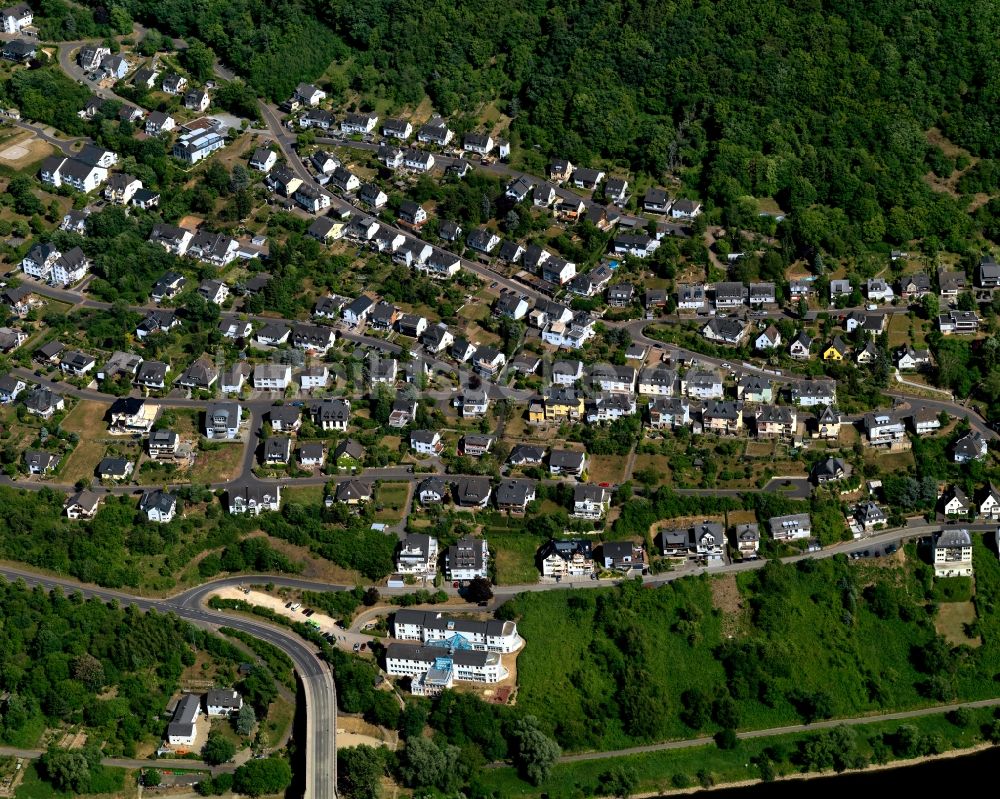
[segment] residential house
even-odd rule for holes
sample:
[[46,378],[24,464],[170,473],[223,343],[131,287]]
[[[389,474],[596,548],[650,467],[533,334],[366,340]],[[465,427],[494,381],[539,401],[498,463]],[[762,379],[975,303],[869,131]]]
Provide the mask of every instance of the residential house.
[[232,366],[223,370],[220,379],[220,387],[222,392],[226,394],[235,394],[241,391],[246,380],[250,376],[251,370],[250,365],[244,362],[238,362]]
[[45,388],[38,387],[27,393],[24,403],[27,412],[45,419],[50,419],[55,413],[65,410],[65,402],[63,397]]
[[307,106],[314,107],[327,97],[326,92],[311,84],[303,83],[298,83],[293,96]]
[[494,441],[494,437],[489,435],[466,433],[461,440],[459,448],[460,454],[470,457],[480,457],[488,453],[492,448]]
[[443,443],[439,432],[435,430],[413,430],[410,434],[410,446],[412,450],[418,454],[434,456],[440,454],[443,449]]
[[660,365],[643,368],[639,373],[638,380],[638,393],[642,396],[659,396],[668,397],[674,395],[677,382],[677,374],[675,370]]
[[99,479],[107,481],[119,481],[127,479],[131,476],[135,465],[130,461],[124,458],[114,457],[105,457],[99,463],[96,469],[96,474]]
[[166,388],[167,374],[170,368],[168,363],[149,360],[145,360],[141,362],[134,381],[137,386],[147,389],[162,390]]
[[388,422],[388,427],[397,429],[405,427],[415,419],[417,405],[415,400],[399,397],[393,403]]
[[992,255],[982,257],[977,267],[976,273],[977,283],[980,288],[991,290],[1000,287],[1000,266]]
[[355,191],[360,188],[361,182],[358,176],[341,166],[336,168],[331,175],[330,182],[344,193],[350,193]]
[[267,418],[273,432],[291,433],[298,431],[301,425],[301,419],[299,407],[292,405],[280,405],[278,406],[272,406],[267,413]]
[[736,525],[734,539],[737,550],[743,559],[756,558],[759,549],[760,539],[759,525],[755,523],[744,523]]
[[952,310],[938,316],[939,331],[944,335],[957,334],[974,334],[978,333],[981,320],[975,311],[962,311]]
[[506,357],[503,352],[492,346],[481,346],[476,351],[473,357],[473,367],[476,373],[483,377],[492,378],[498,375],[502,370],[506,363]]
[[748,302],[751,307],[759,307],[765,305],[773,305],[777,303],[776,288],[774,282],[762,282],[760,283],[750,283],[748,289]]
[[845,297],[849,297],[853,291],[853,287],[849,279],[832,279],[829,284],[830,300],[834,303],[838,298]]
[[25,466],[29,475],[44,475],[55,470],[61,459],[59,455],[54,453],[38,450],[26,450],[23,455]]
[[966,276],[964,272],[939,269],[938,274],[939,295],[941,299],[951,304],[957,301],[958,295],[966,289]]
[[650,428],[655,429],[675,428],[686,427],[691,423],[690,406],[686,399],[676,397],[655,397],[650,403],[648,408]]
[[659,240],[640,234],[624,234],[615,238],[613,244],[613,251],[617,254],[630,256],[643,259],[652,256],[658,248],[660,244]]
[[230,488],[227,493],[228,505],[228,512],[233,515],[246,514],[256,516],[263,512],[275,512],[279,510],[281,498],[281,486],[253,485],[247,484]]
[[897,367],[901,370],[918,370],[926,367],[930,365],[931,361],[929,350],[924,349],[916,350],[911,345],[907,345],[898,352],[897,357]]
[[552,449],[549,458],[549,473],[553,476],[568,476],[582,478],[587,466],[586,452],[557,449]]
[[943,512],[946,516],[966,516],[972,510],[972,506],[968,498],[962,489],[956,485],[951,485],[941,497],[941,505]]
[[0,402],[6,404],[14,401],[19,394],[27,388],[26,383],[18,377],[9,374],[0,377]]
[[325,389],[329,380],[329,369],[324,365],[320,365],[303,368],[298,374],[298,380],[301,391],[311,391],[315,389]]
[[467,537],[459,540],[455,545],[448,548],[445,555],[445,571],[447,579],[455,581],[464,581],[479,578],[486,578],[489,556],[488,546],[486,540]]
[[68,497],[64,504],[64,509],[68,518],[75,520],[84,519],[93,519],[99,508],[102,496],[89,490],[82,490]]
[[798,422],[796,408],[789,406],[764,405],[756,409],[755,414],[756,435],[761,438],[779,438],[792,439],[796,434]]
[[137,191],[143,187],[142,181],[135,177],[126,173],[116,172],[110,176],[103,192],[104,198],[110,202],[123,205],[127,205]]
[[161,302],[164,300],[171,300],[179,294],[187,284],[187,278],[183,275],[177,272],[165,272],[153,285],[153,290],[150,296],[153,302]]
[[768,520],[768,525],[772,538],[777,541],[783,541],[808,538],[812,536],[811,521],[808,513],[774,517]]
[[873,303],[891,303],[895,298],[895,293],[891,285],[885,279],[878,277],[868,279],[866,293],[868,300]]
[[591,541],[582,540],[559,540],[551,539],[539,549],[538,557],[543,577],[561,579],[567,577],[588,577],[594,573],[595,566]]
[[845,328],[848,333],[860,328],[864,332],[873,336],[884,332],[886,324],[886,315],[875,313],[866,313],[858,311],[853,311],[845,318]]
[[322,467],[325,461],[325,445],[321,442],[307,442],[301,444],[299,448],[299,463],[302,468],[317,468]]
[[236,403],[225,402],[212,404],[207,408],[205,416],[205,426],[204,433],[206,438],[213,439],[234,439],[238,436],[240,424],[242,420],[242,407]]
[[830,457],[822,461],[818,461],[813,468],[811,474],[811,478],[818,486],[829,482],[838,481],[850,477],[852,470],[850,465],[840,458]]
[[335,344],[336,331],[330,327],[301,323],[293,326],[291,336],[291,342],[294,347],[316,355],[323,355]]
[[624,572],[638,571],[644,574],[646,566],[644,549],[630,541],[615,541],[613,542],[604,542],[601,547],[601,560],[604,568],[610,570]]
[[628,191],[629,185],[627,179],[615,177],[609,177],[605,183],[604,190],[605,197],[607,201],[621,207],[624,206],[628,199]]
[[737,397],[745,402],[756,403],[769,403],[773,401],[773,386],[770,379],[753,375],[745,375],[738,380],[737,385]]
[[291,383],[291,366],[286,364],[268,363],[263,363],[255,366],[253,374],[253,386],[256,391],[284,391]]
[[[435,537],[425,534],[408,534],[401,543],[396,556],[396,572],[404,575],[433,576],[436,572],[438,553],[438,543]],[[399,623],[399,611],[395,622]]]
[[608,490],[600,486],[586,483],[579,483],[574,486],[572,517],[594,520],[600,520],[607,512],[610,502],[610,495]]
[[756,337],[754,344],[755,348],[759,351],[766,351],[775,349],[779,347],[781,343],[781,334],[774,325],[769,325],[766,329]]
[[689,397],[703,400],[720,399],[724,396],[723,381],[719,373],[708,370],[690,370],[682,380],[682,391]]
[[188,247],[187,254],[192,257],[220,268],[228,265],[237,258],[239,250],[239,242],[227,235],[201,230],[194,235]]
[[221,306],[229,297],[230,292],[228,286],[223,282],[219,280],[203,280],[199,285],[197,289],[197,294],[208,302]]
[[524,466],[538,466],[542,464],[546,450],[540,446],[525,444],[516,444],[511,450],[507,460],[508,465],[523,467]]
[[109,410],[109,432],[113,434],[149,434],[156,420],[159,410],[158,406],[141,398],[129,397],[119,397],[111,406]]
[[923,435],[937,431],[941,428],[941,421],[938,414],[933,410],[922,406],[919,408],[915,408],[910,417],[911,424],[913,428],[914,433],[918,435]]
[[930,277],[925,273],[921,272],[906,276],[901,279],[899,285],[901,299],[905,301],[921,298],[931,292],[931,284]]
[[706,289],[703,284],[678,284],[677,289],[678,310],[690,310],[699,312],[704,311],[707,306],[707,298]]
[[696,201],[685,199],[679,199],[674,201],[670,209],[670,216],[674,219],[693,219],[699,215],[702,211],[702,204]]
[[887,518],[885,514],[875,502],[869,500],[860,502],[855,508],[854,513],[854,519],[858,529],[866,533],[870,533],[885,526],[887,522]]
[[291,439],[286,436],[271,436],[265,439],[263,447],[263,462],[267,465],[284,465],[288,463],[291,457]]
[[153,111],[146,117],[144,129],[148,136],[156,136],[173,130],[176,126],[176,122],[172,116],[160,111]]
[[257,343],[261,345],[275,347],[288,342],[291,332],[289,328],[284,324],[280,323],[267,323],[257,331],[255,338]]
[[364,135],[374,131],[378,123],[378,115],[368,112],[353,112],[345,115],[340,125],[341,132],[345,134],[359,134]]
[[718,309],[737,308],[743,306],[746,300],[747,292],[746,288],[743,283],[737,282],[724,282],[715,284],[714,288],[715,300],[715,307]]
[[845,359],[849,353],[849,349],[845,342],[837,335],[831,343],[823,352],[823,360],[832,361],[841,361]]
[[528,503],[534,501],[536,497],[535,483],[531,480],[506,478],[500,481],[496,489],[496,500],[498,509],[502,512],[519,513],[524,513]]
[[366,323],[371,309],[375,306],[375,301],[369,296],[363,294],[344,307],[342,314],[344,320],[349,326],[356,327],[360,327]]
[[473,132],[469,132],[464,135],[463,140],[463,150],[467,152],[474,152],[481,155],[486,155],[493,150],[495,144],[493,138],[488,134],[481,134]]
[[145,514],[148,521],[158,523],[169,523],[174,519],[177,511],[177,500],[174,495],[160,489],[148,489],[143,492],[139,502],[139,510]]
[[595,364],[590,371],[590,380],[593,386],[607,392],[632,394],[635,390],[637,372],[632,366],[616,366],[609,364]]
[[791,396],[793,403],[801,406],[810,407],[821,405],[826,406],[835,404],[836,398],[836,382],[829,380],[810,379],[793,384],[791,391]]
[[946,529],[936,535],[934,542],[934,571],[935,577],[971,577],[973,573],[973,554],[972,539],[967,529]]
[[955,442],[953,450],[953,462],[962,464],[984,459],[988,451],[988,447],[986,439],[977,431],[973,430],[960,438]]
[[194,235],[192,231],[164,223],[159,223],[154,226],[150,235],[149,241],[160,245],[168,252],[179,257],[185,255]]
[[302,184],[295,191],[292,198],[300,207],[309,213],[316,214],[330,207],[330,196],[316,188],[308,184]]
[[712,317],[701,329],[702,334],[707,340],[726,345],[735,346],[741,343],[748,330],[747,324],[742,319],[727,317]]
[[249,164],[250,168],[266,174],[274,167],[277,161],[277,153],[268,147],[260,147],[255,149],[250,159]]
[[335,430],[341,432],[346,432],[350,419],[350,402],[346,400],[328,398],[313,403],[310,409],[314,423],[318,425],[324,430]]
[[1000,519],[1000,494],[991,481],[982,489],[976,501],[979,516],[994,521]]
[[170,95],[180,95],[186,90],[188,83],[187,78],[176,73],[172,73],[164,77],[161,86],[163,92]]
[[25,3],[20,3],[3,9],[0,13],[0,21],[2,21],[2,28],[4,33],[18,33],[25,28],[32,25],[33,21],[33,12],[30,6]]
[[742,403],[730,401],[709,400],[704,403],[702,411],[702,423],[704,431],[722,435],[735,435],[743,430],[743,413]]
[[906,438],[904,421],[899,415],[889,411],[877,411],[864,415],[864,427],[866,432],[868,445],[878,447],[886,447],[892,449],[902,448],[909,443]]
[[172,459],[177,457],[180,449],[180,439],[178,434],[173,430],[163,428],[150,431],[147,441],[147,450],[151,460]]
[[217,130],[197,128],[182,133],[172,145],[172,155],[188,164],[195,164],[210,156],[214,152],[221,149],[225,146],[225,139]]
[[462,507],[472,507],[485,508],[490,498],[492,490],[489,478],[485,477],[463,477],[455,484],[455,495],[457,504]]
[[605,173],[601,170],[582,167],[577,167],[574,171],[571,179],[574,187],[590,191],[594,190],[605,178]]
[[841,430],[842,419],[841,415],[836,407],[828,404],[816,419],[816,437],[823,439],[839,439]]
[[79,377],[84,375],[91,371],[96,365],[96,360],[93,356],[74,350],[65,352],[62,356],[60,362],[60,368],[64,373]]
[[440,504],[447,495],[448,487],[444,480],[439,477],[428,477],[419,483],[416,490],[416,495],[422,505]]
[[645,192],[643,200],[643,210],[654,213],[665,214],[671,209],[672,202],[668,194],[663,188],[651,187]]

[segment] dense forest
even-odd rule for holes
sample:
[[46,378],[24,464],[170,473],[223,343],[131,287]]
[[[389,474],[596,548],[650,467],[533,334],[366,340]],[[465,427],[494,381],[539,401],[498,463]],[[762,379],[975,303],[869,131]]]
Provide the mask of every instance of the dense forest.
[[[811,0],[638,3],[627,0],[518,0],[498,5],[475,0],[330,0],[310,8],[295,0],[240,0],[235,3],[131,0],[124,5],[132,16],[175,35],[204,41],[264,95],[282,100],[300,79],[319,80],[333,60],[338,64],[324,83],[336,98],[353,89],[365,100],[386,97],[393,105],[416,104],[426,94],[443,114],[475,113],[494,99],[513,120],[512,132],[524,147],[586,163],[602,157],[659,178],[669,171],[682,177],[690,189],[733,214],[749,215],[741,197],[774,197],[793,217],[799,247],[843,253],[874,242],[931,237],[958,251],[971,229],[961,201],[945,193],[933,194],[921,177],[932,170],[942,178],[968,165],[928,143],[925,132],[935,126],[974,155],[994,159],[1000,154],[1000,62],[994,34],[1000,24],[997,8],[966,0],[927,4],[904,0],[873,4],[857,0]],[[995,233],[1000,209],[996,201],[980,212],[979,226]],[[996,181],[992,163],[968,178],[966,188]]]

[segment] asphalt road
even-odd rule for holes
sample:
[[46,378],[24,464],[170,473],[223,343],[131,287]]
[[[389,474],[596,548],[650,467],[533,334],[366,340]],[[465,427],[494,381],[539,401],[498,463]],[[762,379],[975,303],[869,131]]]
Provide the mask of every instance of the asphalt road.
[[[200,760],[162,758],[156,759],[135,759],[106,757],[101,759],[101,763],[108,766],[132,769],[154,768],[159,769],[203,769],[215,774],[235,771],[236,766],[231,764],[224,764],[216,766],[211,766]],[[46,751],[39,749],[27,749],[5,746],[0,746],[0,756],[21,758],[32,760],[41,757]]]

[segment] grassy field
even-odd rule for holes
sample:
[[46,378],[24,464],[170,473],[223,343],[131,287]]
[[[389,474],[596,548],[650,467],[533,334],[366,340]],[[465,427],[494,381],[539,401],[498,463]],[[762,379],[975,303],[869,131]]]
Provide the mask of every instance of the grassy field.
[[[870,567],[840,558],[804,562],[795,566],[769,564],[765,569],[737,576],[741,604],[751,609],[736,638],[723,633],[724,609],[715,607],[707,577],[687,577],[659,587],[644,589],[628,584],[612,589],[521,594],[511,605],[524,638],[532,643],[520,656],[518,707],[545,720],[564,748],[610,750],[649,741],[693,737],[697,731],[714,732],[707,718],[690,727],[683,719],[685,691],[698,690],[730,696],[739,729],[765,729],[816,717],[810,708],[823,708],[821,717],[849,717],[937,704],[943,699],[974,699],[994,696],[1000,620],[992,600],[1000,586],[998,559],[976,536],[977,587],[984,600],[975,604],[983,643],[966,667],[959,668],[959,658],[947,650],[933,672],[944,680],[940,689],[930,686],[921,653],[933,646],[935,631],[927,612],[933,593],[923,576],[927,567],[912,556]],[[888,605],[877,604],[871,593],[876,585],[890,598]],[[649,708],[642,718],[628,710],[630,701]],[[495,552],[502,548],[501,534],[489,539]],[[545,710],[555,705],[562,709],[555,719]],[[967,608],[962,619],[950,622],[958,626],[970,617]]]
[[107,425],[105,420],[110,404],[93,401],[83,400],[78,403],[66,416],[62,423],[63,430],[80,434],[82,438],[86,436],[92,436],[99,432],[103,433],[107,431]]
[[613,484],[620,484],[625,479],[625,469],[628,460],[628,456],[607,455],[603,456],[591,456],[587,467],[588,481],[595,483],[605,482]]
[[966,634],[966,626],[974,623],[976,619],[975,607],[972,602],[945,602],[940,605],[934,625],[937,632],[954,645],[966,645],[974,647],[980,646],[981,642],[979,636],[971,637]]
[[279,697],[268,707],[268,716],[261,727],[268,746],[274,748],[278,747],[292,722],[294,713],[294,705]]
[[74,483],[79,480],[96,479],[95,471],[97,466],[105,454],[107,449],[106,445],[102,442],[85,439],[81,439],[66,461],[60,472],[61,482]]
[[540,544],[540,539],[534,536],[514,534],[495,534],[488,538],[490,549],[495,558],[496,578],[497,585],[511,585],[537,582],[539,574],[535,560],[535,555]]
[[316,486],[291,487],[283,489],[283,498],[284,502],[289,503],[293,502],[308,506],[317,506],[322,505],[325,492],[325,486],[320,485]]
[[378,489],[376,499],[377,504],[381,509],[376,512],[375,517],[378,521],[389,522],[400,522],[405,514],[409,488],[409,483],[383,483]]
[[202,451],[197,451],[194,464],[189,473],[189,478],[192,483],[207,483],[224,482],[233,478],[237,472],[242,461],[244,450],[243,445],[237,442],[221,444],[218,449]]

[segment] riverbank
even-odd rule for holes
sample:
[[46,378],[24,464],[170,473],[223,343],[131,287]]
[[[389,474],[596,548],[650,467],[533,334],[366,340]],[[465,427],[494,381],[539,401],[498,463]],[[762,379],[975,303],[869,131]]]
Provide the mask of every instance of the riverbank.
[[[769,790],[783,783],[843,776],[834,771],[834,760],[848,754],[857,762],[867,764],[865,768],[844,769],[844,773],[868,774],[911,767],[946,759],[975,755],[978,751],[992,748],[984,736],[995,719],[993,708],[980,708],[958,715],[941,713],[903,720],[881,721],[818,731],[741,739],[735,748],[723,750],[714,744],[557,763],[548,779],[536,787],[520,779],[513,768],[489,769],[480,774],[481,787],[512,799],[571,799],[582,796],[609,796],[621,789],[614,781],[624,776],[631,796],[653,797],[687,793],[708,788],[751,792],[757,784]],[[772,777],[774,781],[762,782],[762,776]]]

